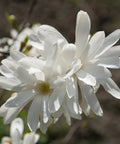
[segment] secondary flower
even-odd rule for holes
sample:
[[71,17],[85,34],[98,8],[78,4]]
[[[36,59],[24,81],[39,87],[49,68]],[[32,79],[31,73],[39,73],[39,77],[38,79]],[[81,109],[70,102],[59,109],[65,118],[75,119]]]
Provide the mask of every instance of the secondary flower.
[[[120,99],[120,90],[119,88],[111,78],[112,75],[108,68],[112,68],[119,69],[120,67],[120,46],[114,46],[115,42],[116,44],[120,38],[120,29],[117,30],[112,33],[106,37],[104,31],[101,31],[97,32],[91,37],[89,33],[90,33],[90,28],[91,24],[90,19],[87,13],[83,11],[79,11],[77,16],[76,27],[75,40],[75,44],[68,44],[67,40],[54,28],[50,26],[46,25],[42,25],[39,29],[37,35],[32,35],[30,40],[34,41],[33,46],[37,47],[38,43],[42,43],[46,46],[46,41],[49,37],[49,43],[56,43],[56,41],[62,41],[58,45],[59,56],[58,57],[58,61],[60,60],[61,61],[62,69],[65,73],[65,75],[63,76],[66,81],[66,89],[69,100],[76,97],[77,96],[75,96],[78,90],[78,86],[76,86],[78,83],[82,98],[82,109],[85,114],[88,115],[90,111],[90,109],[97,115],[102,116],[103,112],[95,93],[101,84],[102,85],[106,91],[116,98]],[[49,52],[49,54],[52,48],[48,46],[45,50]],[[73,110],[75,107],[72,107]],[[78,111],[77,106],[76,108]]]
[[15,29],[11,29],[10,33],[11,37],[5,37],[0,39],[0,56],[8,56],[10,50],[17,50],[22,52],[26,54],[27,55],[36,56],[40,56],[41,54],[41,50],[43,49],[39,44],[39,49],[37,49],[31,46],[30,42],[29,41],[29,37],[33,32],[34,34],[40,25],[41,24],[35,24],[31,27],[26,27],[19,32]]
[[27,27],[23,29],[20,33],[14,29],[11,30],[11,34],[13,41],[13,43],[10,48],[11,49],[20,51],[26,54],[26,55],[37,56],[38,56],[42,53],[40,53],[42,49],[42,48],[39,44],[39,49],[37,49],[31,46],[30,42],[29,41],[29,37],[31,34],[36,32],[40,25],[39,23],[37,24],[35,24],[31,27]]
[[33,144],[37,143],[39,139],[39,135],[34,133],[29,133],[25,134],[23,139],[22,140],[23,131],[24,127],[22,119],[18,118],[17,118],[13,120],[11,124],[10,131],[10,137],[6,137],[6,136],[2,138],[1,143],[2,144],[26,144],[30,143],[28,144]]

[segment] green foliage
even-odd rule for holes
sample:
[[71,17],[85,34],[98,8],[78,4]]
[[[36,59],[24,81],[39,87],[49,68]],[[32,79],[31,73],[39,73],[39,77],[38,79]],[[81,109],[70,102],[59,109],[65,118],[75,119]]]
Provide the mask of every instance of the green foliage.
[[9,136],[10,135],[9,133],[10,129],[9,131],[10,125],[4,125],[3,120],[3,118],[0,118],[0,140],[1,142],[1,138],[5,136]]

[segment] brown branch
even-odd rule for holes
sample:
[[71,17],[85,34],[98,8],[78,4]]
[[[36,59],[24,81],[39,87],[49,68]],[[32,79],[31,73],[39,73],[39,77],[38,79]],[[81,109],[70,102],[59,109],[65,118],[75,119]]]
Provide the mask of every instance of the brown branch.
[[68,144],[71,139],[80,126],[80,122],[76,122],[71,128],[67,135],[65,136],[63,140],[60,139],[58,140],[53,141],[49,144]]
[[23,29],[28,21],[28,19],[30,19],[36,5],[38,1],[39,0],[32,0],[32,1],[29,8],[26,16],[22,24],[21,23],[20,31]]

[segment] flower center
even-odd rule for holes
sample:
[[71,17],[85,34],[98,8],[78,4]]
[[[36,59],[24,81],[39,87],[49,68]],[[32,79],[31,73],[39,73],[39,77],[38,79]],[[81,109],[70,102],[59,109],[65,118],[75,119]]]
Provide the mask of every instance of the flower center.
[[41,94],[46,94],[50,92],[51,91],[50,88],[49,83],[45,82],[43,83],[37,84],[36,88],[35,88],[38,93]]

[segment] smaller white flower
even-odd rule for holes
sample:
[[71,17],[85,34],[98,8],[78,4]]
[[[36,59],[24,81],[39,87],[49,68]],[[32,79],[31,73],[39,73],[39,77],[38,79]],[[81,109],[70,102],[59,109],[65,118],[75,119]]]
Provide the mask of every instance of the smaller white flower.
[[25,134],[23,140],[22,137],[24,127],[22,119],[18,118],[17,118],[13,120],[11,124],[10,131],[10,137],[3,137],[1,143],[2,144],[33,144],[37,143],[39,139],[39,135],[34,133],[29,133]]
[[[36,33],[37,29],[39,28],[40,24],[38,23],[39,24],[34,24],[31,28],[29,27],[24,28],[20,33],[14,29],[13,29],[10,31],[11,35],[11,36],[14,41],[10,48],[10,49],[15,50],[21,51],[27,55],[35,56],[39,56],[42,49],[43,49],[42,46],[39,46],[39,50],[31,46],[31,44],[29,40],[26,41],[28,42],[25,42],[28,37],[33,33]],[[26,44],[27,45],[24,45],[24,41]],[[28,49],[27,51],[25,50]]]

